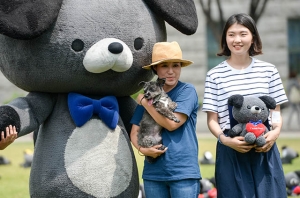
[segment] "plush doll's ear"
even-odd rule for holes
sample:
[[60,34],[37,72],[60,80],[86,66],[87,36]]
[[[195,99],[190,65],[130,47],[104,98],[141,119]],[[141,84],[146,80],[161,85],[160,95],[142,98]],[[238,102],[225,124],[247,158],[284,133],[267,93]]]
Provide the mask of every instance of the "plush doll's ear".
[[62,0],[40,0],[36,1],[28,0],[0,0],[0,33],[13,38],[20,39],[29,39],[34,38],[40,35],[45,31],[53,24],[57,17],[62,4]]
[[271,109],[275,109],[276,107],[276,103],[275,99],[271,98],[273,97],[267,96],[260,96],[262,97],[258,97],[266,104],[267,108]]
[[160,79],[159,77],[157,80],[157,84],[158,83],[160,87],[163,87],[165,83],[166,79],[164,78]]
[[144,0],[145,3],[148,4],[149,8],[155,13],[163,19],[169,24],[175,28],[182,33],[188,35],[194,34],[196,32],[198,25],[198,20],[195,5],[193,0]]
[[228,98],[228,105],[233,106],[238,108],[242,107],[244,99],[245,98],[241,95],[238,94],[234,95],[233,95]]

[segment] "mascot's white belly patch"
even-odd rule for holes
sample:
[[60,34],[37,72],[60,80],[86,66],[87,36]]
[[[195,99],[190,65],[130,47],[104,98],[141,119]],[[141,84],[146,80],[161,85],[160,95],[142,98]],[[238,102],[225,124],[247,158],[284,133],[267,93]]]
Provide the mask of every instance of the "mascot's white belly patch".
[[96,197],[112,197],[116,196],[128,188],[132,175],[132,157],[126,140],[119,126],[114,130],[109,129],[105,124],[97,119],[91,119],[82,127],[75,128],[67,143],[64,158],[66,171],[70,179],[76,187],[85,192]]

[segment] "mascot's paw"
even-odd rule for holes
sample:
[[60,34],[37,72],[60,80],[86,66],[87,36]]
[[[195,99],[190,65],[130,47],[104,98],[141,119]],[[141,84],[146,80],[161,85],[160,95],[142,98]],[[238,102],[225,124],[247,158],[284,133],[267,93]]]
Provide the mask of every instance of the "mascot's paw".
[[247,133],[245,136],[245,141],[250,144],[254,144],[256,140],[256,136],[252,133]]
[[[5,131],[5,128],[10,125],[15,126],[18,133],[20,130],[20,120],[19,116],[15,110],[12,107],[8,106],[1,106],[0,109],[0,131]],[[6,137],[6,135],[4,132],[4,136]],[[0,138],[1,140],[1,136]]]

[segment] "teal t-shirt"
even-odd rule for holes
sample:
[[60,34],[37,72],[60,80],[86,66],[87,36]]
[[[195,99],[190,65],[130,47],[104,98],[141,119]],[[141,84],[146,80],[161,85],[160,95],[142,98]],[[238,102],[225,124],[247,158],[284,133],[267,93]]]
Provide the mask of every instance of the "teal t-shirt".
[[[170,181],[186,179],[199,179],[201,178],[198,160],[198,143],[196,133],[197,112],[199,107],[197,94],[194,86],[188,83],[179,82],[174,89],[167,93],[170,98],[178,104],[175,112],[183,113],[189,117],[183,125],[174,131],[170,132],[165,129],[162,132],[162,137],[163,145],[167,146],[168,150],[162,155],[158,157],[157,161],[151,164],[145,160],[144,162],[143,179],[158,181]],[[142,107],[138,107],[131,121],[132,124],[139,125],[143,112]]]

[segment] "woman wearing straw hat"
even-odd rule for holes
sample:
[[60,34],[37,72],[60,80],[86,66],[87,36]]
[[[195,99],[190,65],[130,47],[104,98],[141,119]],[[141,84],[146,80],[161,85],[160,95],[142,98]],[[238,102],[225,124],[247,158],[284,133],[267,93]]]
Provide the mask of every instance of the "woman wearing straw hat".
[[[195,89],[193,85],[179,81],[181,69],[193,63],[188,60],[182,59],[182,52],[177,42],[159,42],[154,45],[152,55],[152,64],[142,67],[145,69],[152,69],[159,78],[165,78],[166,82],[163,88],[170,98],[178,104],[175,110],[175,116],[181,121],[177,123],[163,116],[155,110],[153,106],[148,104],[147,99],[143,97],[143,94],[139,94],[137,98],[138,105],[131,122],[133,124],[130,136],[133,144],[142,154],[153,157],[158,159],[154,163],[150,163],[145,160],[144,163],[143,176],[145,192],[147,198],[163,198],[170,197],[187,198],[198,197],[200,190],[200,170],[198,162],[198,143],[196,135],[196,127],[198,104],[198,97]],[[148,111],[155,121],[164,128],[162,132],[163,145],[167,147],[165,150],[157,150],[162,145],[157,145],[150,148],[142,148],[137,145],[137,134],[139,130],[139,123],[142,117],[144,110]]]

